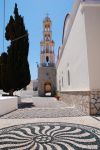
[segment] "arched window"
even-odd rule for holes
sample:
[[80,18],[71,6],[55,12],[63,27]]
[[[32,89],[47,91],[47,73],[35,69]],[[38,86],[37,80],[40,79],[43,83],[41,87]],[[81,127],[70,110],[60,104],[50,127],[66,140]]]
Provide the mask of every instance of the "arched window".
[[46,66],[50,65],[49,64],[49,58],[50,57],[46,56]]
[[59,78],[59,91],[61,91],[61,82]]
[[70,87],[70,71],[68,69],[68,84]]
[[49,58],[50,57],[46,56],[46,62],[49,62]]
[[63,75],[62,77],[62,88],[63,86]]

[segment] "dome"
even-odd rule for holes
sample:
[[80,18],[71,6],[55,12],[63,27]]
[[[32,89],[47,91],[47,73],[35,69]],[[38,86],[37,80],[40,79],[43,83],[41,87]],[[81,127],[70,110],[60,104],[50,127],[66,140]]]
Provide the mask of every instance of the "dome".
[[51,22],[50,18],[47,16],[46,16],[44,20],[44,22],[49,21],[47,22]]

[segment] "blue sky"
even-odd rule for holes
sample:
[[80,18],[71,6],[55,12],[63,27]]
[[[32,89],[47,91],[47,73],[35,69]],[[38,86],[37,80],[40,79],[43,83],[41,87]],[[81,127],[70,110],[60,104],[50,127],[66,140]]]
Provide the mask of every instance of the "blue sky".
[[[36,62],[40,63],[40,41],[42,40],[43,36],[43,20],[45,17],[48,12],[48,14],[52,21],[52,25],[53,39],[55,42],[55,53],[57,56],[58,47],[61,45],[62,41],[63,26],[65,17],[68,12],[71,11],[73,3],[76,0],[5,0],[5,27],[7,23],[8,23],[10,15],[14,14],[13,13],[15,3],[17,3],[19,11],[19,12],[23,17],[24,15],[24,20],[25,26],[29,33],[29,41],[30,45],[29,50],[29,57],[28,57],[30,68],[31,75],[31,79],[36,79],[37,77],[37,67]],[[3,33],[4,15],[4,0],[0,0],[0,53],[4,52],[3,51],[7,51],[7,46],[10,43],[5,40],[4,41],[5,45],[3,50]]]

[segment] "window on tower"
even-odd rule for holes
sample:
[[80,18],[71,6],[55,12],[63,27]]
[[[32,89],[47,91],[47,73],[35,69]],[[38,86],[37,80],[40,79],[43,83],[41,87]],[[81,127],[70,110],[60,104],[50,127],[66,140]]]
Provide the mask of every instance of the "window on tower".
[[50,31],[50,25],[47,25],[46,23],[45,27],[45,31]]
[[50,57],[46,56],[46,62],[49,62],[49,58]]
[[49,31],[49,27],[48,26],[47,31]]
[[50,35],[46,35],[45,38],[46,41],[49,41],[50,39]]
[[44,39],[47,41],[50,39],[47,37]]
[[49,58],[50,57],[46,56],[46,66],[50,65],[49,64]]

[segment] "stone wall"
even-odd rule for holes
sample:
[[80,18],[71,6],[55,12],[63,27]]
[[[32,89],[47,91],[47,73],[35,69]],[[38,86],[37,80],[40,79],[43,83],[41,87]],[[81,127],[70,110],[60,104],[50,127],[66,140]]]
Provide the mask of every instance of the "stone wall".
[[39,67],[38,70],[38,92],[39,96],[45,96],[45,92],[44,87],[45,83],[47,83],[47,82],[51,84],[51,96],[54,96],[56,91],[56,68],[54,67]]
[[97,114],[100,115],[100,91],[93,91],[91,92],[90,93],[90,97],[91,99],[90,106],[91,110],[90,108],[90,114],[95,115],[93,114]]
[[76,107],[87,114],[88,115],[93,115],[100,114],[100,92],[98,91],[90,91],[92,92],[88,91],[77,91],[72,92],[61,92],[60,97],[61,97],[61,101],[62,99],[68,106],[69,107]]

